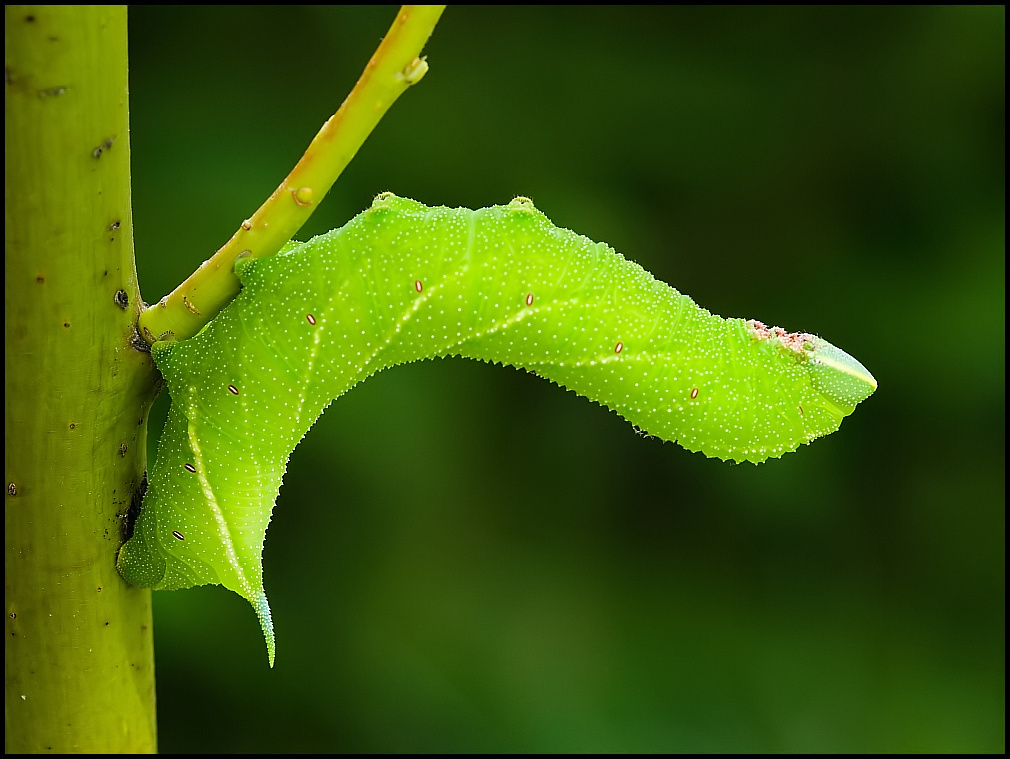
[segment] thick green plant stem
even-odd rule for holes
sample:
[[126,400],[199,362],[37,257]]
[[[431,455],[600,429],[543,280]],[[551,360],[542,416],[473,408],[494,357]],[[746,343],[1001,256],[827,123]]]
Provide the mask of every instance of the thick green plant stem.
[[158,383],[149,356],[132,345],[141,304],[134,264],[130,196],[126,10],[122,7],[8,6],[5,10],[6,85],[5,90],[5,318],[6,748],[8,752],[150,752],[156,748],[151,593],[128,585],[119,577],[114,564],[129,506],[142,487],[146,462],[146,415]]

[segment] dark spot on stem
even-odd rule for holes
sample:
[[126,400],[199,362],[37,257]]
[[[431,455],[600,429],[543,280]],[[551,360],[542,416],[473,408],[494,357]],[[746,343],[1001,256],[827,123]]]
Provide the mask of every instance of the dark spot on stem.
[[[135,327],[130,339],[130,346],[136,351],[144,353],[150,353],[150,345],[142,336],[137,328]],[[143,420],[141,419],[139,423],[142,424]]]
[[17,495],[18,489],[16,484],[13,481],[8,483],[7,490],[9,496],[14,497]]
[[140,513],[143,498],[148,486],[147,476],[145,471],[139,486],[132,492],[131,497],[130,504],[125,515],[123,527],[123,535],[124,542],[133,536],[136,521]]
[[104,151],[110,149],[115,141],[111,138],[106,138],[100,145],[93,149],[92,156],[97,159],[101,156]]
[[129,305],[129,297],[125,290],[119,288],[114,295],[114,301],[121,309],[126,310]]
[[128,451],[128,446],[125,442],[120,445],[119,449],[119,453],[121,457],[125,457]]

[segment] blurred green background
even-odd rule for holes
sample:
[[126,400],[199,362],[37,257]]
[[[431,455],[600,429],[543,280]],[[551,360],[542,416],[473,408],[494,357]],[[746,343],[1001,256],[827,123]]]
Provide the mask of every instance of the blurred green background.
[[[834,435],[763,466],[728,465],[638,435],[615,415],[523,372],[459,360],[419,363],[375,376],[332,406],[293,455],[265,547],[265,579],[278,633],[277,668],[271,669],[249,604],[219,587],[155,594],[160,745],[163,751],[998,751],[1004,750],[1005,233],[1004,229],[1004,8],[449,8],[426,49],[432,70],[390,111],[300,237],[339,227],[385,189],[434,205],[485,206],[527,194],[554,222],[611,245],[715,312],[816,332],[860,358],[881,387]],[[130,10],[133,181],[138,268],[145,299],[154,303],[214,251],[275,187],[352,85],[395,14],[395,8],[139,8]],[[167,404],[162,398],[151,427],[158,432]]]

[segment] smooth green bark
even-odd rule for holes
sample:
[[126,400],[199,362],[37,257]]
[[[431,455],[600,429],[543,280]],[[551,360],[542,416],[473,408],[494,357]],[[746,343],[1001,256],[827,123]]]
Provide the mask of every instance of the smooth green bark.
[[138,752],[155,750],[154,678],[150,592],[128,586],[115,571],[115,557],[132,497],[139,491],[146,466],[146,415],[158,383],[149,356],[131,346],[141,305],[134,263],[130,198],[126,8],[21,6],[6,8],[5,222],[6,732],[7,752]]

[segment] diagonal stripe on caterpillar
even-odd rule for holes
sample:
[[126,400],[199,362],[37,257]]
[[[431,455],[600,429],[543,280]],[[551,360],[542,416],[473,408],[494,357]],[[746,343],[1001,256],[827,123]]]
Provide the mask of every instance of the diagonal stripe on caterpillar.
[[243,287],[238,297],[195,337],[179,343],[156,342],[152,353],[167,382],[172,403],[139,518],[117,561],[122,575],[135,585],[171,589],[218,582],[249,600],[259,616],[273,664],[275,640],[259,564],[265,532],[291,451],[331,401],[382,368],[426,358],[457,355],[524,368],[611,408],[644,432],[721,459],[761,462],[831,432],[877,385],[860,362],[818,337],[712,314],[606,246],[555,226],[525,198],[482,210],[433,208],[386,193],[344,227],[261,260],[240,260],[235,267]]

